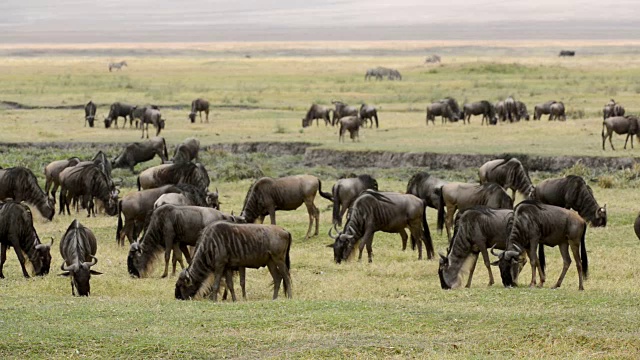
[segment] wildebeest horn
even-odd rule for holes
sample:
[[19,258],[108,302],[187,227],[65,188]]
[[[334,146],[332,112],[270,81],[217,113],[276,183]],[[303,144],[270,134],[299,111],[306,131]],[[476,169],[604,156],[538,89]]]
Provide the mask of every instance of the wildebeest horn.
[[335,223],[334,226],[329,229],[328,236],[333,239],[337,239],[337,236],[332,235],[332,232],[336,227]]
[[490,250],[491,254],[497,257],[500,257],[501,253],[499,254],[498,255],[495,251],[495,243],[491,248]]
[[517,244],[513,244],[514,247],[518,253],[518,254],[522,252],[522,250]]
[[46,245],[49,249],[53,246],[54,242],[54,237],[51,236],[51,238],[50,236],[51,240],[50,244]]
[[74,269],[74,265],[69,266],[65,266],[65,261],[63,261],[63,263],[61,265],[61,270],[64,271],[70,272],[71,271]]
[[90,255],[92,259],[92,262],[85,262],[84,264],[88,266],[89,267],[91,267],[97,264],[98,260],[95,256],[91,255]]
[[509,260],[510,259],[513,257],[515,257],[519,256],[520,253],[516,251],[512,250],[507,250],[509,251],[505,251],[505,259]]
[[440,257],[445,260],[447,259],[447,256],[440,252],[439,253]]

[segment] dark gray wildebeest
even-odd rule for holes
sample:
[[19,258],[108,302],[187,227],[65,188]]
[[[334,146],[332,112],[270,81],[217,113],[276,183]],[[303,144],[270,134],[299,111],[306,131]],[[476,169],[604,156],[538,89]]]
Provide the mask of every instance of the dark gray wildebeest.
[[39,185],[35,176],[32,171],[24,167],[12,167],[14,168],[0,169],[0,201],[11,199],[17,202],[23,201],[36,207],[41,215],[51,221],[55,213],[55,199],[42,190]]
[[359,130],[362,124],[362,120],[357,116],[347,116],[339,119],[339,142],[344,142],[344,136],[347,131],[349,132],[351,140],[355,142],[355,141],[359,141]]
[[[482,115],[482,121],[481,125],[485,124],[485,119],[487,125],[495,125],[497,122],[496,111],[494,105],[489,102],[485,100],[480,101],[469,104],[464,104],[463,109],[464,114],[466,118],[466,122],[470,123],[470,119],[472,115]],[[464,117],[462,121],[465,121]]]
[[516,100],[516,104],[517,114],[516,119],[519,121],[523,119],[529,121],[530,117],[526,106],[522,101]]
[[366,127],[366,122],[369,121],[370,123],[370,128],[372,128],[375,120],[375,124],[377,129],[379,126],[378,121],[377,110],[375,106],[371,106],[366,104],[362,104],[359,111],[359,116],[362,121],[364,127],[365,125]]
[[130,127],[132,126],[132,119],[131,114],[133,110],[133,106],[132,105],[116,102],[110,106],[110,110],[108,116],[104,119],[105,128],[110,128],[113,122],[115,124],[115,128],[118,128],[118,118],[123,116],[124,120],[123,129],[126,125],[127,117],[129,117]]
[[97,241],[95,236],[91,230],[84,226],[74,219],[60,241],[60,251],[63,261],[61,266],[62,276],[69,276],[71,280],[72,295],[76,297],[76,289],[78,296],[89,296],[90,292],[90,281],[91,275],[101,275],[102,273],[91,269],[98,261],[95,256],[97,251]]
[[515,195],[516,191],[520,192],[526,198],[532,198],[535,189],[529,176],[527,171],[522,164],[517,158],[507,158],[488,161],[479,168],[479,175],[480,183],[496,183],[506,189],[512,189],[512,198],[515,202]]
[[592,190],[581,176],[569,175],[563,178],[548,179],[539,183],[534,192],[534,198],[542,203],[575,210],[579,213],[581,217],[590,222],[593,227],[605,227],[607,223],[607,219],[606,204],[600,208],[595,198]]
[[373,77],[377,80],[382,80],[383,78],[378,68],[374,68],[372,69],[368,69],[365,74],[365,80],[369,80],[372,76]]
[[346,104],[342,102],[338,101],[331,101],[335,105],[335,109],[333,110],[332,125],[335,126],[338,120],[344,117],[351,116],[358,116],[359,112],[357,108]]
[[375,232],[400,233],[404,245],[406,243],[407,235],[404,229],[408,227],[410,231],[412,249],[418,248],[418,260],[422,259],[422,242],[426,246],[428,260],[432,259],[434,254],[433,244],[427,222],[424,202],[418,197],[408,194],[385,192],[378,192],[371,190],[365,190],[356,200],[348,210],[346,223],[343,229],[334,237],[331,232],[336,226],[329,229],[329,236],[334,239],[334,243],[327,246],[334,249],[334,262],[339,263],[347,260],[353,253],[355,246],[359,244],[359,260],[361,260],[364,247],[367,248],[368,260],[370,264],[373,258],[372,243]]
[[135,121],[135,125],[136,129],[139,128],[139,123],[143,121],[144,121],[144,115],[147,109],[149,108],[157,110],[160,108],[156,105],[147,105],[145,106],[133,106],[131,111],[130,118],[131,123],[130,127],[133,127],[133,121]]
[[479,254],[482,254],[484,264],[489,274],[489,281],[488,286],[492,286],[494,281],[488,249],[496,248],[502,250],[506,249],[506,241],[510,234],[509,222],[513,216],[513,210],[503,209],[492,209],[485,206],[476,206],[456,215],[454,234],[446,256],[441,254],[438,273],[442,289],[454,289],[462,286],[462,278],[461,273],[468,272],[466,287],[471,287],[472,278],[475,269]]
[[269,215],[272,226],[276,224],[276,219],[275,214],[277,210],[288,211],[297,209],[304,203],[307,209],[309,217],[309,224],[305,239],[309,238],[311,232],[314,218],[316,226],[314,235],[318,235],[319,227],[319,210],[314,204],[314,200],[317,192],[326,199],[332,201],[331,194],[323,192],[321,182],[317,177],[310,175],[297,175],[273,179],[268,177],[261,178],[252,184],[245,198],[241,214],[248,223],[254,223],[258,218],[262,224],[264,217]]
[[426,124],[428,127],[428,121],[432,121],[435,126],[435,116],[442,116],[442,123],[444,124],[447,120],[451,122],[455,122],[459,120],[457,116],[452,110],[450,106],[446,103],[440,102],[436,102],[431,104],[426,107]]
[[121,61],[119,62],[113,62],[109,63],[108,67],[110,72],[113,70],[111,69],[121,70],[123,66],[128,66],[126,61]]
[[550,106],[550,115],[549,120],[559,120],[566,121],[565,108],[563,102],[556,102]]
[[162,119],[160,111],[156,109],[150,108],[145,108],[145,111],[143,115],[143,118],[140,125],[142,130],[141,138],[144,138],[145,129],[146,127],[147,139],[149,138],[149,134],[148,129],[150,123],[156,128],[156,132],[155,136],[157,137],[165,126],[165,121],[166,120]]
[[147,141],[143,142],[138,142],[127,145],[125,148],[111,163],[113,169],[120,168],[129,168],[133,174],[134,172],[134,166],[139,163],[151,160],[157,155],[164,164],[168,159],[168,154],[165,140],[161,137],[154,137]]
[[504,108],[506,119],[508,119],[510,122],[519,121],[518,112],[516,101],[511,95],[504,100]]
[[62,160],[54,161],[50,163],[46,166],[44,170],[45,178],[45,192],[49,197],[49,193],[55,200],[55,197],[57,190],[60,185],[60,180],[59,176],[62,171],[66,168],[75,166],[82,161],[78,157],[73,157],[66,160]]
[[208,124],[208,117],[210,109],[210,105],[208,101],[199,97],[198,99],[192,101],[191,106],[191,111],[188,116],[191,122],[191,123],[195,123],[196,111],[199,115],[202,124],[202,112],[205,112],[206,117],[206,121]]
[[24,277],[29,278],[30,276],[26,268],[25,264],[27,260],[31,263],[35,276],[40,276],[48,274],[50,269],[51,259],[50,249],[53,244],[53,237],[50,245],[41,243],[36,230],[33,225],[33,220],[31,212],[28,207],[20,203],[12,201],[0,202],[0,278],[4,279],[3,268],[6,258],[6,254],[8,247],[13,247],[19,260]]
[[457,119],[464,119],[465,114],[463,110],[459,107],[458,103],[454,98],[450,97],[446,97],[446,98],[439,100],[439,102],[448,104],[451,110],[455,115]]
[[341,225],[344,214],[360,194],[367,189],[378,191],[378,183],[374,178],[366,174],[355,177],[346,178],[338,180],[332,188],[333,212],[332,223],[334,224]]
[[302,127],[306,127],[311,126],[314,118],[318,127],[319,125],[319,119],[323,119],[325,122],[325,126],[332,124],[330,116],[332,109],[318,104],[312,104],[302,121]]
[[603,111],[603,120],[605,120],[610,117],[620,117],[625,115],[625,108],[621,105],[618,103],[616,103],[614,99],[612,99],[604,106]]
[[571,57],[575,56],[575,51],[565,50],[561,50],[559,54],[560,57]]
[[202,163],[181,162],[183,163],[164,164],[149,168],[140,173],[137,179],[138,190],[154,188],[170,184],[179,184],[183,183],[193,185],[206,192],[210,182],[207,171]]
[[[152,264],[160,254],[164,253],[165,266],[162,278],[168,276],[169,261],[173,249],[175,257],[180,252],[186,256],[188,264],[191,264],[191,257],[187,246],[196,246],[201,232],[207,225],[217,221],[241,222],[240,218],[225,214],[215,209],[196,206],[177,206],[166,204],[154,210],[151,216],[148,228],[140,241],[132,243],[127,260],[128,272],[135,277],[149,277],[152,269]],[[172,274],[175,274],[176,264],[174,260]],[[179,263],[184,268],[181,257]]]
[[186,162],[190,162],[193,160],[198,161],[198,157],[200,146],[200,141],[197,139],[192,137],[186,139],[181,143],[176,146],[174,154],[171,160],[175,163]]
[[603,129],[601,134],[602,138],[602,147],[605,151],[605,142],[608,137],[612,150],[616,150],[615,149],[612,143],[612,136],[614,132],[620,135],[626,134],[624,149],[626,148],[629,138],[631,138],[631,148],[633,148],[633,135],[640,136],[640,128],[637,117],[630,115],[625,116],[619,116],[606,118],[603,122]]
[[549,120],[551,120],[551,106],[557,102],[553,100],[544,103],[535,105],[534,109],[534,113],[533,120],[541,120],[541,116],[544,115],[549,115]]
[[[185,195],[189,200],[190,204],[197,206],[212,206],[207,203],[206,193],[200,189],[188,184],[180,184],[178,185],[167,185],[156,188],[130,193],[123,197],[118,206],[118,218],[116,234],[116,240],[118,244],[124,246],[125,237],[128,238],[130,243],[135,242],[146,223],[147,224],[155,203],[162,194],[179,193]],[[124,215],[124,226],[122,218]]]
[[[222,276],[225,275],[226,286],[230,291],[234,302],[236,299],[233,284],[232,271],[241,268],[253,268],[268,267],[273,279],[274,289],[273,299],[277,299],[281,282],[284,282],[284,292],[288,298],[292,298],[292,286],[290,274],[290,262],[291,234],[282,228],[274,225],[237,224],[220,221],[209,225],[203,229],[191,263],[188,268],[181,272],[176,283],[175,294],[176,299],[184,300],[201,298],[210,292],[214,301],[217,301],[217,294]],[[213,284],[211,284],[211,275],[213,275]]]
[[437,210],[439,206],[441,187],[448,183],[448,182],[432,176],[426,172],[419,172],[411,177],[407,185],[406,193],[411,194],[420,198],[425,202],[427,206]]
[[[437,229],[441,232],[444,224],[446,225],[447,237],[450,243],[451,239],[451,229],[456,211],[462,211],[477,205],[482,205],[497,209],[513,209],[513,201],[501,186],[494,183],[476,184],[460,183],[454,182],[446,184],[441,187],[437,219]],[[445,220],[445,208],[446,210],[446,223]]]
[[434,54],[425,58],[425,63],[439,63],[441,62],[441,58],[439,55]]
[[539,258],[535,255],[537,247],[545,245],[552,247],[558,246],[563,260],[563,269],[557,282],[553,288],[559,288],[571,263],[569,248],[571,248],[577,269],[579,281],[579,290],[584,290],[583,281],[588,275],[588,261],[585,240],[587,224],[576,212],[555,206],[543,204],[532,200],[525,200],[515,207],[509,235],[505,251],[499,254],[492,253],[500,258],[494,264],[499,266],[503,284],[506,287],[517,286],[517,280],[521,267],[521,253],[528,252],[533,276],[529,286],[536,286],[536,268],[540,276],[540,288],[545,283],[545,264],[544,255]]
[[112,216],[116,215],[117,211],[118,197],[119,191],[116,187],[112,179],[102,171],[99,167],[92,163],[84,166],[79,165],[67,168],[61,172],[60,178],[61,184],[61,188],[59,200],[60,206],[60,213],[64,214],[65,206],[68,215],[70,215],[69,205],[74,197],[81,199],[83,207],[87,209],[88,213],[87,217],[96,214],[93,199],[97,197],[103,204],[107,215]]
[[85,111],[85,119],[84,126],[86,127],[87,123],[88,123],[90,127],[94,127],[94,124],[96,112],[97,107],[91,100],[85,105],[84,109]]

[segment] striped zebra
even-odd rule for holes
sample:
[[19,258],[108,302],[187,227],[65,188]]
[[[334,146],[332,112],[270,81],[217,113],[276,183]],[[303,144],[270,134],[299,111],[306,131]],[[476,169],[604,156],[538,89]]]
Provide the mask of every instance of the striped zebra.
[[127,65],[126,61],[119,61],[121,62],[113,63],[109,63],[109,70],[111,73],[112,69],[122,70],[121,69],[122,67]]

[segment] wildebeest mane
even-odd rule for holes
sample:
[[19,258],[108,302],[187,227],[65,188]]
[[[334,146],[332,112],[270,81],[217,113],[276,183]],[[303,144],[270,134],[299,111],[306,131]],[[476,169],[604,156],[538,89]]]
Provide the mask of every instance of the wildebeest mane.
[[206,191],[196,186],[189,184],[185,183],[181,183],[174,186],[180,189],[182,194],[190,201],[192,205],[205,207],[207,206],[206,197],[207,196]]
[[169,166],[158,171],[157,177],[163,179],[167,183],[176,184],[185,183],[200,187],[206,190],[209,184],[208,174],[195,164],[190,162],[184,163],[176,163]]
[[[10,189],[13,190],[6,193],[1,193],[4,190],[0,188],[0,197],[11,198],[17,202],[24,201],[34,205],[43,216],[47,217],[43,212],[43,208],[48,205],[48,199],[47,195],[40,187],[35,176],[31,170],[23,167],[15,167],[6,169],[1,181],[4,185],[4,189]],[[54,211],[52,211],[52,218]]]
[[533,186],[527,170],[517,158],[506,155],[503,162],[497,165],[492,171],[497,171],[500,167],[502,171],[495,173],[497,182],[510,184],[516,188],[521,194],[527,194],[531,186]]
[[256,209],[258,206],[258,200],[254,190],[256,185],[260,179],[258,179],[252,183],[248,190],[244,200],[242,209],[240,214],[244,214],[246,211],[250,211],[251,215],[257,217],[262,215],[260,214],[256,214]]
[[564,195],[566,202],[565,206],[576,210],[579,214],[582,217],[588,221],[593,222],[596,213],[599,208],[599,206],[593,194],[591,187],[586,183],[582,177],[574,175],[565,176],[568,181],[564,182],[559,193]]
[[367,174],[361,174],[363,175],[358,175],[358,179],[364,184],[365,188],[370,189],[377,191],[378,191],[378,183],[376,179],[375,179],[371,176]]
[[428,173],[423,171],[424,172],[419,172],[413,175],[410,179],[408,183],[406,193],[416,195],[416,197],[419,192],[418,193],[418,188],[422,182],[427,180],[427,179],[432,176]]

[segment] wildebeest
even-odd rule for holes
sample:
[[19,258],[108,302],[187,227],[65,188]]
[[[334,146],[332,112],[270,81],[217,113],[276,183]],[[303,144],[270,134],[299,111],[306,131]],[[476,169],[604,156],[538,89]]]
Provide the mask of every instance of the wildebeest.
[[371,77],[375,77],[376,80],[382,80],[383,78],[378,68],[374,68],[372,69],[368,69],[365,74],[365,80],[369,80]]
[[378,80],[382,80],[385,76],[390,80],[402,80],[402,77],[400,73],[397,69],[393,69],[379,66],[379,67],[372,69],[368,69],[365,75],[365,80],[369,80],[371,77],[375,77],[377,81]]
[[302,120],[302,127],[306,127],[311,126],[314,118],[318,127],[319,125],[319,119],[323,119],[325,122],[325,126],[332,123],[330,116],[332,109],[321,105],[316,104],[312,104],[305,116]]
[[60,213],[63,214],[66,206],[67,213],[70,215],[69,206],[72,198],[81,198],[83,207],[87,209],[88,213],[87,217],[91,217],[92,212],[95,217],[94,203],[92,199],[97,198],[103,203],[106,213],[111,216],[116,215],[119,189],[117,190],[111,178],[106,174],[95,164],[91,163],[83,166],[78,165],[64,169],[60,176],[61,188],[59,200],[60,204]]
[[165,126],[165,120],[161,118],[161,114],[159,110],[151,108],[145,108],[142,120],[140,125],[142,130],[141,138],[144,138],[145,129],[146,127],[147,138],[148,140],[149,136],[148,129],[150,123],[156,128],[156,132],[155,136],[157,137]]
[[427,57],[426,56],[425,63],[439,63],[441,62],[441,58],[439,55],[435,54],[432,55]]
[[[183,206],[203,206],[201,201],[195,200],[196,196],[193,194],[187,195],[180,193],[169,193],[161,195],[155,202],[154,205],[154,209],[166,204],[178,205]],[[205,199],[206,207],[210,207],[215,209],[220,210],[219,197],[219,193],[216,187],[216,192],[207,192]],[[198,192],[200,198],[202,193]]]
[[548,179],[539,183],[534,192],[534,198],[542,203],[561,207],[577,211],[581,217],[588,221],[595,227],[605,227],[607,223],[607,219],[606,204],[600,208],[595,198],[592,190],[581,176],[569,175],[563,178]]
[[441,255],[438,273],[442,289],[458,288],[461,284],[461,272],[465,270],[469,272],[466,288],[470,288],[479,253],[482,254],[484,264],[489,274],[489,287],[495,283],[491,268],[491,263],[487,249],[494,247],[504,251],[510,232],[508,223],[513,216],[513,210],[505,209],[492,209],[485,206],[476,206],[457,214],[454,233],[448,252],[446,256]]
[[111,69],[122,70],[120,69],[124,66],[128,66],[126,61],[122,61],[118,62],[113,62],[109,63],[108,67],[110,72],[113,70]]
[[[626,148],[629,138],[631,138],[631,148],[633,148],[633,135],[640,136],[640,128],[637,117],[629,115],[625,116],[618,116],[606,118],[603,122],[603,127],[601,135],[602,137],[602,147],[605,151],[605,142],[608,137],[612,150],[616,150],[615,149],[612,143],[612,136],[614,132],[621,135],[626,134],[624,149]],[[606,134],[604,133],[606,128]]]
[[420,198],[425,202],[427,206],[437,210],[439,206],[441,187],[448,183],[448,182],[435,177],[426,172],[419,172],[412,176],[407,185],[406,193],[411,194]]
[[60,243],[60,251],[63,261],[60,269],[65,272],[61,275],[71,277],[71,283],[72,293],[75,297],[77,291],[79,296],[89,296],[90,292],[90,281],[91,275],[101,275],[102,273],[91,269],[98,261],[95,256],[97,251],[97,241],[95,236],[92,231],[84,226],[74,219],[63,236]]
[[[281,282],[284,282],[284,292],[288,298],[292,298],[290,271],[290,262],[291,234],[279,226],[271,225],[237,224],[221,221],[209,225],[203,229],[191,263],[188,268],[181,272],[176,282],[175,295],[176,299],[184,300],[202,297],[210,290],[214,301],[217,301],[217,295],[222,275],[225,275],[227,287],[231,292],[233,301],[236,300],[233,287],[231,270],[242,268],[258,268],[267,266],[273,278],[274,290],[273,299],[277,298]],[[209,281],[213,273],[213,284]]]
[[309,239],[314,219],[316,225],[314,235],[318,235],[319,223],[319,210],[314,204],[314,200],[317,192],[326,199],[332,201],[331,194],[323,192],[321,182],[317,177],[310,175],[296,175],[287,177],[275,178],[263,177],[253,183],[249,189],[244,201],[241,216],[245,218],[248,223],[254,223],[258,218],[262,223],[265,216],[270,215],[271,224],[275,225],[276,221],[275,214],[276,210],[288,211],[295,210],[304,203],[307,209],[309,217],[309,224],[305,239]]
[[402,77],[400,73],[397,69],[390,69],[390,74],[389,72],[388,79],[391,80],[402,80]]
[[566,120],[565,109],[563,102],[556,102],[550,106],[550,115],[549,120],[560,120],[564,121]]
[[359,116],[347,116],[339,119],[339,142],[344,142],[344,134],[348,131],[353,142],[359,141],[359,130],[362,124],[362,122]]
[[519,119],[518,115],[518,111],[516,101],[511,95],[504,100],[504,108],[506,119],[507,119],[511,122],[520,120]]
[[504,103],[504,101],[497,101],[494,106],[496,110],[496,115],[499,120],[503,122],[506,121],[507,118],[506,111]]
[[430,119],[435,126],[435,116],[442,116],[442,123],[445,123],[445,120],[452,122],[458,121],[459,119],[456,114],[452,111],[451,107],[446,103],[440,102],[436,102],[431,104],[426,107],[426,122],[427,126]]
[[131,114],[133,110],[133,106],[131,105],[118,102],[114,102],[110,107],[109,115],[104,119],[105,128],[110,128],[113,122],[115,124],[115,128],[118,128],[118,117],[124,117],[124,121],[123,128],[125,127],[127,119],[129,116],[130,128],[132,125],[132,119]]
[[85,119],[84,126],[86,127],[88,121],[90,127],[94,127],[94,123],[96,111],[96,105],[90,100],[85,106],[84,108],[85,112]]
[[[235,222],[243,222],[240,218],[225,214],[215,209],[196,206],[177,206],[166,204],[154,210],[151,215],[149,225],[142,239],[138,242],[132,242],[127,262],[129,274],[138,277],[148,277],[153,261],[164,251],[165,267],[162,278],[168,276],[168,267],[171,252],[176,245],[187,258],[187,262],[191,264],[191,258],[187,246],[195,246],[202,230],[209,224],[221,220]],[[172,272],[175,273],[175,262]]]
[[80,163],[80,159],[76,157],[73,157],[66,160],[60,160],[54,161],[46,165],[44,172],[45,176],[45,192],[48,197],[50,193],[54,200],[57,190],[60,185],[60,181],[59,176],[62,171],[66,168],[75,166]]
[[464,119],[465,114],[464,114],[463,110],[459,107],[458,103],[454,98],[450,97],[446,97],[446,98],[439,100],[439,102],[448,104],[452,112],[458,120],[459,119]]
[[541,116],[544,115],[549,115],[549,120],[551,120],[551,106],[557,102],[553,100],[551,100],[544,103],[535,105],[534,109],[534,113],[533,120],[541,120]]
[[186,139],[181,143],[176,146],[173,157],[171,160],[175,163],[184,162],[189,162],[193,160],[198,161],[198,155],[200,147],[200,141],[197,139],[192,137]]
[[40,187],[35,176],[32,171],[24,167],[12,167],[14,168],[0,169],[0,201],[10,199],[19,202],[23,201],[36,207],[41,215],[51,221],[55,213],[55,199],[44,192]]
[[191,123],[195,123],[196,112],[198,112],[200,116],[201,124],[202,122],[202,112],[205,112],[206,117],[206,121],[208,124],[208,118],[210,106],[209,102],[207,100],[200,98],[197,99],[192,101],[191,106],[191,111],[189,114],[189,118],[191,122]]
[[[497,209],[513,209],[513,201],[499,184],[492,183],[478,184],[458,183],[455,182],[446,184],[441,187],[440,197],[438,206],[437,225],[437,230],[442,231],[443,225],[446,225],[447,237],[451,242],[451,229],[456,210],[461,211],[477,205],[482,205]],[[446,224],[445,221],[445,208],[446,210]]]
[[479,168],[479,174],[480,184],[490,182],[496,183],[506,189],[512,189],[512,198],[515,202],[515,192],[518,191],[527,198],[531,198],[535,189],[529,176],[527,171],[517,158],[506,157],[508,158],[488,161]]
[[584,290],[583,281],[588,275],[588,261],[585,240],[587,225],[584,219],[574,212],[557,206],[542,204],[532,200],[526,200],[515,206],[510,234],[507,241],[506,250],[498,255],[499,259],[495,264],[499,266],[503,284],[506,287],[516,286],[519,272],[521,267],[517,259],[523,252],[527,251],[531,263],[532,275],[530,286],[536,286],[536,268],[540,275],[540,287],[545,283],[544,262],[544,257],[538,258],[536,251],[537,247],[545,245],[552,247],[558,246],[563,259],[563,269],[557,282],[553,288],[559,288],[571,263],[569,246],[572,250],[577,269],[579,281],[579,290]]
[[516,108],[517,112],[516,119],[519,121],[523,119],[528,121],[530,118],[526,106],[522,101],[516,100]]
[[485,119],[487,125],[491,124],[493,125],[497,123],[496,111],[494,105],[489,102],[485,100],[481,101],[463,105],[463,111],[467,122],[470,123],[470,119],[472,115],[482,115],[482,121],[481,125],[485,123]]
[[364,127],[364,124],[365,126],[367,121],[371,122],[370,127],[372,129],[374,120],[375,120],[375,124],[377,129],[379,126],[378,121],[377,110],[375,106],[368,105],[363,103],[360,108],[359,112],[359,116],[362,121]]
[[573,57],[575,55],[575,51],[565,50],[561,50],[559,54],[560,57],[568,57],[566,56]]
[[13,247],[19,260],[24,277],[29,278],[30,276],[25,266],[25,255],[33,267],[34,273],[37,276],[47,275],[50,269],[51,259],[50,249],[53,244],[53,237],[50,245],[42,244],[33,225],[33,220],[31,212],[28,207],[20,203],[13,201],[6,202],[0,202],[0,278],[4,278],[3,267],[6,260],[6,254],[8,247]]
[[342,118],[348,116],[358,116],[359,112],[357,108],[346,104],[340,101],[331,101],[335,105],[335,109],[333,110],[332,125],[336,125],[337,121]]
[[639,213],[635,220],[634,225],[634,231],[639,240],[640,238],[640,215]]
[[202,190],[207,191],[210,181],[207,171],[201,163],[181,162],[183,163],[164,164],[149,168],[140,173],[137,179],[138,190],[148,189],[170,184],[179,184],[183,183],[195,186]]
[[123,151],[111,162],[112,168],[129,168],[133,174],[134,172],[134,166],[139,163],[148,161],[153,159],[156,155],[160,157],[163,163],[168,160],[168,156],[165,139],[161,137],[155,137],[143,142],[138,142],[127,145]]
[[373,258],[372,243],[375,232],[400,233],[404,244],[408,238],[404,229],[408,227],[410,231],[412,248],[418,247],[418,259],[422,259],[422,241],[426,247],[428,260],[433,257],[434,251],[431,237],[426,218],[425,203],[415,195],[386,192],[381,193],[371,190],[366,190],[358,197],[348,211],[346,223],[343,229],[335,236],[331,235],[331,231],[336,227],[330,229],[329,236],[334,239],[334,243],[329,245],[334,251],[334,262],[339,263],[347,260],[352,253],[355,246],[359,244],[359,261],[362,257],[362,253],[365,245],[367,249],[368,260],[371,264]]
[[603,111],[603,120],[605,120],[610,117],[620,117],[625,115],[625,109],[621,104],[617,103],[616,103],[614,99],[612,99],[604,106]]
[[135,121],[135,125],[136,129],[139,128],[139,123],[141,123],[144,121],[144,117],[145,113],[148,108],[159,110],[159,107],[155,105],[148,105],[144,106],[133,106],[131,111],[130,118],[131,125],[129,126],[132,127],[133,125],[133,121]]
[[374,178],[367,174],[363,174],[356,177],[345,178],[338,180],[332,188],[333,212],[332,223],[334,224],[341,225],[343,216],[347,210],[362,192],[368,189],[378,191],[378,183]]

